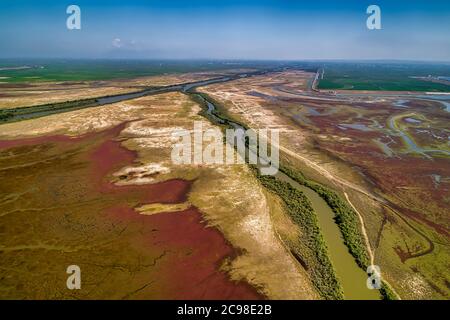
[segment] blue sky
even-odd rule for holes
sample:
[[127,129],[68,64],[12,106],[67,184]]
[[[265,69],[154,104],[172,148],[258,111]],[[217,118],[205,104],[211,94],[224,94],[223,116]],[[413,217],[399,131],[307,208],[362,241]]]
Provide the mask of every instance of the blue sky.
[[[450,1],[444,0],[413,1],[317,0],[312,1],[290,0],[229,1],[213,0],[206,1],[200,0],[183,1],[135,0],[120,1],[82,0],[58,1],[0,0],[0,57],[143,58],[204,58],[227,59],[389,59],[450,61]],[[366,25],[366,7],[371,4],[380,5],[382,16],[382,30],[367,30]],[[67,30],[66,25],[66,9],[72,3],[81,7],[82,30]]]

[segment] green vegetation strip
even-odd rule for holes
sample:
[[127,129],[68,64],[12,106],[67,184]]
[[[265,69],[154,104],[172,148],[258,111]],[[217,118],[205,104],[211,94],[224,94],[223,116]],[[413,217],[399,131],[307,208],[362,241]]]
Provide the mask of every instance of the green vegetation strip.
[[[281,171],[299,183],[313,190],[325,200],[335,214],[334,219],[340,230],[345,244],[349,250],[350,254],[354,257],[357,264],[365,271],[370,263],[370,261],[362,232],[360,223],[356,213],[337,193],[319,184],[306,179],[301,173],[286,167],[280,167],[280,171]],[[387,284],[383,282],[380,292],[384,300],[398,300],[397,296]]]
[[356,214],[352,208],[334,192],[327,188],[317,183],[309,181],[300,173],[285,167],[280,168],[280,170],[299,183],[313,190],[325,200],[335,214],[334,220],[339,227],[343,236],[345,245],[348,247],[349,251],[356,261],[359,267],[366,269],[370,263],[363,235],[362,236],[361,227]]
[[[369,257],[357,215],[351,207],[335,192],[318,183],[309,180],[304,177],[302,173],[296,170],[280,165],[279,170],[300,184],[310,188],[319,194],[327,203],[335,214],[335,220],[343,236],[344,242],[350,253],[354,258],[359,267],[366,271],[369,261]],[[309,244],[315,243],[315,246],[317,261],[324,259],[323,254],[327,256],[327,260],[330,261],[326,252],[326,246],[320,233],[316,216],[311,206],[300,207],[299,203],[305,203],[305,201],[296,202],[292,203],[285,195],[288,194],[293,197],[304,198],[309,202],[305,195],[300,191],[291,187],[288,183],[282,182],[272,177],[261,176],[256,169],[256,175],[266,188],[270,189],[281,197],[286,205],[288,211],[292,218],[299,226],[303,230],[304,226],[308,226],[308,233],[311,238]],[[318,271],[327,272],[322,275],[321,273],[312,274],[313,283],[320,292],[324,298],[342,298],[342,289],[330,290],[330,288],[340,288],[332,278],[337,279],[332,265],[325,262],[325,266]],[[212,113],[225,122],[221,125],[227,125],[229,121],[236,123],[248,130],[248,127],[232,118],[222,104],[212,98],[206,94],[196,92],[191,96],[195,102],[203,106],[201,114],[214,122],[214,119],[206,112],[207,108],[205,100],[207,100],[214,104],[216,108]],[[380,292],[383,298],[387,300],[398,300],[397,296],[387,284],[383,282]],[[305,210],[315,217],[305,224],[304,217],[298,210]],[[304,248],[296,248],[296,257],[301,256],[300,252],[304,254],[308,252],[311,255],[310,247]],[[313,261],[310,255],[309,258],[305,258],[304,263]],[[325,282],[329,288],[323,288]],[[315,279],[320,277],[325,276],[325,279]],[[296,193],[288,188],[288,186],[296,191]]]
[[298,240],[291,249],[296,257],[305,268],[310,275],[313,283],[321,295],[326,299],[344,299],[343,292],[340,285],[328,255],[326,244],[321,233],[316,215],[308,198],[300,191],[287,182],[281,181],[272,176],[261,175],[255,166],[251,166],[255,175],[265,188],[277,194],[283,201],[286,211],[294,222],[301,229],[300,236]]
[[[334,270],[327,251],[327,247],[320,230],[317,217],[308,198],[299,190],[293,187],[287,182],[281,181],[272,176],[265,176],[261,175],[255,165],[249,165],[255,175],[264,187],[279,196],[283,201],[286,211],[294,222],[301,229],[301,237],[294,243],[290,243],[290,248],[294,256],[303,266],[309,274],[314,285],[323,298],[328,299],[344,299],[343,292]],[[238,124],[247,130],[247,127],[231,118],[221,104],[205,94],[201,93],[196,93],[191,95],[192,99],[203,107],[200,114],[208,118],[215,124],[215,120],[206,112],[207,108],[206,101],[207,100],[214,104],[216,109],[211,113],[225,122],[220,124],[228,126],[230,121]]]
[[383,282],[382,281],[382,286],[380,290],[380,292],[383,298],[383,300],[399,300],[398,296],[394,292],[387,283]]
[[[15,108],[9,109],[0,109],[0,123],[19,121],[25,119],[34,118],[50,114],[58,113],[64,111],[75,110],[88,107],[97,106],[98,102],[97,98],[93,98],[89,99],[85,99],[72,101],[46,104],[26,107]],[[24,116],[23,118],[20,116]]]

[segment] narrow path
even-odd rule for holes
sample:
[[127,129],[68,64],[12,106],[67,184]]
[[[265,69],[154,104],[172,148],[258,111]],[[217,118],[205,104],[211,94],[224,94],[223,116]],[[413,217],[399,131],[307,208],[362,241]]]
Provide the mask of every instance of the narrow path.
[[279,149],[289,155],[302,161],[314,169],[327,178],[338,184],[345,186],[349,188],[365,195],[372,199],[383,203],[384,204],[387,202],[382,198],[369,193],[360,187],[356,185],[341,178],[337,177],[330,172],[313,161],[305,157],[300,155],[293,151],[283,146],[279,146]]
[[371,265],[374,265],[374,254],[371,248],[370,242],[367,233],[365,225],[363,218],[361,214],[356,208],[350,200],[348,196],[347,192],[344,191],[344,195],[346,199],[355,212],[356,212],[361,224],[361,228],[362,234],[364,238],[369,256]]
[[[425,241],[429,244],[429,248],[423,250],[423,252],[418,253],[411,256],[411,258],[418,257],[431,253],[434,249],[434,245],[431,239],[427,237],[424,233],[419,230],[406,220],[406,218],[394,208],[394,204],[393,204],[378,196],[371,194],[360,187],[341,178],[335,176],[330,172],[316,163],[310,160],[305,157],[300,155],[285,147],[279,145],[279,149],[287,154],[302,161],[309,166],[333,182],[351,189],[362,194],[379,203],[383,206],[387,208],[400,218],[414,231],[418,234],[425,239]],[[369,246],[367,250],[370,250]]]

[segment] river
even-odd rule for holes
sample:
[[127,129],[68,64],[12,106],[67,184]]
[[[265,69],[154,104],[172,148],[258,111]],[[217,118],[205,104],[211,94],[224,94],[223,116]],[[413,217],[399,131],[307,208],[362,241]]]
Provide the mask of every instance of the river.
[[[303,192],[309,199],[315,212],[318,216],[318,222],[328,248],[331,261],[344,291],[344,295],[346,299],[379,299],[380,297],[378,290],[369,290],[366,286],[367,274],[361,269],[360,269],[346,247],[340,230],[334,220],[334,213],[324,200],[313,190],[301,185],[284,173],[278,171],[276,178],[289,183],[294,187]],[[93,107],[137,98],[149,95],[177,91],[181,91],[185,93],[198,87],[214,83],[225,82],[240,78],[250,77],[255,75],[259,75],[278,70],[274,69],[222,77],[189,83],[172,85],[164,87],[152,88],[138,92],[131,93],[99,98],[91,104],[86,104],[81,107],[59,109],[43,110],[15,115],[12,121],[22,120],[35,118],[57,113],[71,111],[83,108]],[[245,132],[244,128],[237,123],[223,119],[214,113],[216,109],[215,105],[209,101],[206,101],[208,110],[207,111],[213,121],[217,123],[222,124],[227,122],[236,129],[241,129]],[[239,138],[243,139],[243,135]]]
[[68,104],[63,107],[58,107],[58,102],[54,105],[40,106],[39,105],[28,107],[20,107],[7,110],[12,112],[11,116],[6,119],[7,120],[0,121],[0,125],[5,123],[25,120],[37,118],[60,113],[101,106],[138,98],[150,95],[172,92],[186,92],[186,91],[196,87],[217,83],[225,82],[241,78],[264,74],[270,72],[277,71],[277,69],[269,69],[241,74],[237,74],[222,76],[205,80],[196,81],[185,83],[150,88],[135,92],[95,98],[83,99],[85,100],[66,102]]
[[[367,275],[358,265],[346,246],[340,230],[334,219],[335,214],[324,200],[313,190],[305,186],[301,185],[287,175],[279,171],[275,176],[279,180],[287,182],[305,194],[310,201],[314,210],[318,217],[318,222],[325,241],[327,245],[331,261],[341,284],[344,292],[345,299],[354,300],[370,300],[381,299],[378,290],[371,290],[366,287]],[[246,130],[240,125],[232,121],[223,119],[214,113],[216,107],[212,102],[205,100],[208,109],[207,112],[212,120],[217,123],[222,124],[227,122],[235,129],[239,129]],[[238,139],[245,139],[242,134]]]

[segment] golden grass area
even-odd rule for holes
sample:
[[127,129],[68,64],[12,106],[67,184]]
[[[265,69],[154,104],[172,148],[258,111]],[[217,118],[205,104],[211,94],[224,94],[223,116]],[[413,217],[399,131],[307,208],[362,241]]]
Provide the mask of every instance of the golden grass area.
[[[184,218],[191,208],[197,208],[207,229],[214,227],[223,234],[228,244],[237,249],[238,255],[221,260],[217,267],[236,283],[247,282],[268,298],[277,299],[308,299],[319,298],[306,273],[280,241],[277,231],[282,234],[290,234],[296,230],[283,211],[280,201],[265,192],[249,169],[243,165],[174,165],[171,160],[172,132],[177,129],[193,130],[193,120],[203,120],[204,131],[213,126],[198,114],[201,108],[182,93],[155,95],[106,106],[53,115],[32,120],[2,125],[0,139],[9,140],[56,135],[68,135],[81,142],[56,144],[50,142],[0,150],[1,191],[0,208],[0,267],[2,275],[0,282],[0,298],[154,298],[173,298],[178,284],[170,275],[173,270],[183,274],[173,259],[190,256],[190,252],[178,251],[172,246],[163,251],[157,241],[160,226],[146,228],[142,219],[163,220],[178,214]],[[96,183],[110,183],[109,191],[99,191],[92,186],[92,180],[102,169],[102,164],[95,170],[90,169],[92,152],[103,143],[104,134],[90,138],[91,134],[112,128],[129,121],[114,140],[138,156],[132,163],[121,163]],[[142,200],[140,188],[162,182],[170,184],[176,179],[192,180],[187,198],[181,201],[168,201],[163,197],[171,197],[170,189],[149,203]],[[82,291],[70,291],[65,288],[66,265],[79,264],[82,269]],[[173,232],[165,241],[170,242],[190,235],[189,230]],[[192,290],[204,287],[209,281],[203,278]],[[115,154],[103,156],[106,165]],[[111,193],[110,188],[127,191],[123,193]],[[109,208],[115,208],[113,213],[104,213]]]
[[180,83],[204,80],[218,76],[225,73],[232,73],[240,70],[225,70],[221,72],[203,72],[167,75],[143,77],[132,79],[120,79],[100,81],[55,82],[9,83],[0,83],[0,109],[5,109],[28,106],[77,100],[139,91],[152,86],[163,86]]
[[189,203],[185,202],[183,203],[171,204],[167,204],[157,203],[147,204],[137,208],[136,209],[140,214],[147,215],[151,215],[161,213],[174,213],[187,210],[191,205]]
[[[449,174],[448,158],[436,156],[433,161],[410,153],[406,153],[400,139],[394,136],[387,126],[389,116],[406,111],[392,107],[396,98],[368,100],[360,97],[343,102],[330,95],[310,94],[306,88],[306,80],[313,78],[314,74],[296,71],[285,71],[208,86],[199,89],[223,105],[230,116],[252,128],[279,128],[283,164],[298,169],[309,178],[325,185],[336,191],[345,199],[344,192],[363,217],[371,248],[375,255],[375,263],[381,267],[382,275],[403,299],[445,299],[449,297],[449,287],[450,279],[447,271],[450,259],[449,238],[435,228],[448,229],[448,179]],[[427,108],[416,105],[411,106],[416,114],[421,114],[429,120],[416,128],[423,129],[431,123],[435,137],[446,131],[443,118],[448,123],[448,116],[436,104],[424,102]],[[370,128],[369,132],[337,128],[340,123],[361,123]],[[393,151],[393,156],[386,155],[377,143],[377,139],[388,142]],[[437,172],[442,176],[438,190],[430,175]],[[430,146],[439,146],[440,141],[420,140],[422,136],[416,134],[415,139],[420,142],[425,141]],[[413,126],[409,125],[410,132],[417,132]]]

